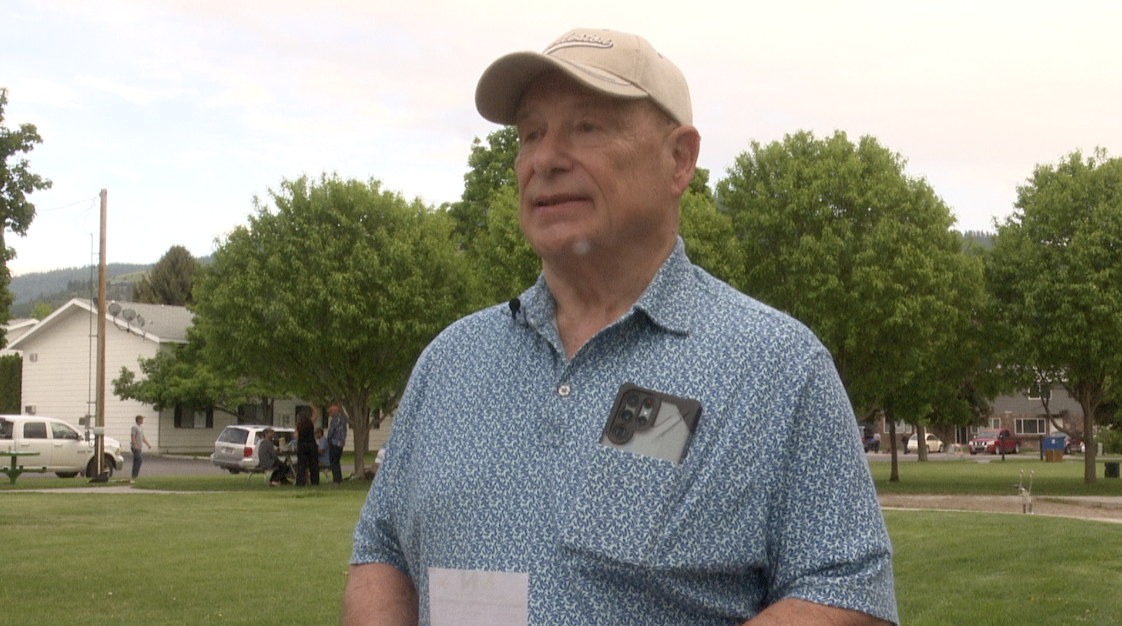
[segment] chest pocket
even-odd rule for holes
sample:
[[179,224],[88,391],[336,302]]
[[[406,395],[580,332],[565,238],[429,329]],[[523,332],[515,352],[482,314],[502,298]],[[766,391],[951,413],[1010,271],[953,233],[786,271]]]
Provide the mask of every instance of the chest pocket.
[[674,534],[668,526],[682,490],[682,465],[597,445],[586,468],[586,472],[575,495],[568,520],[561,528],[560,539],[564,547],[574,552],[624,564],[658,566]]

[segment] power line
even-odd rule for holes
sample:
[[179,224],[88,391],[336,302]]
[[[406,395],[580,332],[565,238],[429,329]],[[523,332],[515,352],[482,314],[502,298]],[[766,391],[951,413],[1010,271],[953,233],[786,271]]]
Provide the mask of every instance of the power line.
[[91,208],[93,202],[99,198],[97,197],[93,197],[89,198],[80,200],[64,205],[49,209],[45,209],[41,210],[37,209],[36,212],[40,212],[44,213],[56,211],[68,208],[82,203],[87,202],[91,203]]

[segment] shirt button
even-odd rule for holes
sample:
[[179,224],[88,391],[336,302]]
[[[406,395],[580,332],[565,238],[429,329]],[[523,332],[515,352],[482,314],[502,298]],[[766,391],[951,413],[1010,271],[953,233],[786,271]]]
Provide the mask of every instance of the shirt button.
[[558,394],[562,397],[568,397],[571,392],[571,387],[567,384],[561,384],[557,390]]

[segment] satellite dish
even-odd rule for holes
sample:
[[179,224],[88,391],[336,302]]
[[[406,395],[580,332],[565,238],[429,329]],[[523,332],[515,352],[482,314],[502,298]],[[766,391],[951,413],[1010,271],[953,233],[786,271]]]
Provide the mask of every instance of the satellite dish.
[[120,313],[122,308],[119,303],[115,302],[111,302],[108,307],[108,311],[112,316],[116,317]]
[[137,315],[135,319],[135,325],[138,327],[142,327],[145,325],[145,321],[143,317],[141,315]]
[[131,322],[136,316],[136,312],[131,309],[126,309],[122,311],[122,316],[127,322]]

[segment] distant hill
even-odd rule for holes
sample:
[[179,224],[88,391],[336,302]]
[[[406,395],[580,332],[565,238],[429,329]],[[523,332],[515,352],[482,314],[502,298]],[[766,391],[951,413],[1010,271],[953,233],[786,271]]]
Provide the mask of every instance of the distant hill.
[[[77,268],[67,268],[26,274],[12,277],[9,288],[13,295],[13,303],[9,312],[12,319],[30,317],[36,304],[45,303],[55,308],[75,297],[95,298],[97,294],[97,268],[92,266]],[[132,298],[132,280],[136,280],[151,268],[153,264],[110,263],[106,269],[109,299],[128,301]]]
[[[31,273],[12,277],[8,288],[13,295],[13,303],[9,311],[10,319],[29,318],[37,304],[44,303],[55,309],[74,297],[97,298],[97,266],[86,266]],[[107,299],[131,302],[133,284],[141,279],[156,264],[109,263],[106,268],[107,284]],[[200,265],[207,265],[214,259],[211,255],[198,258]]]

